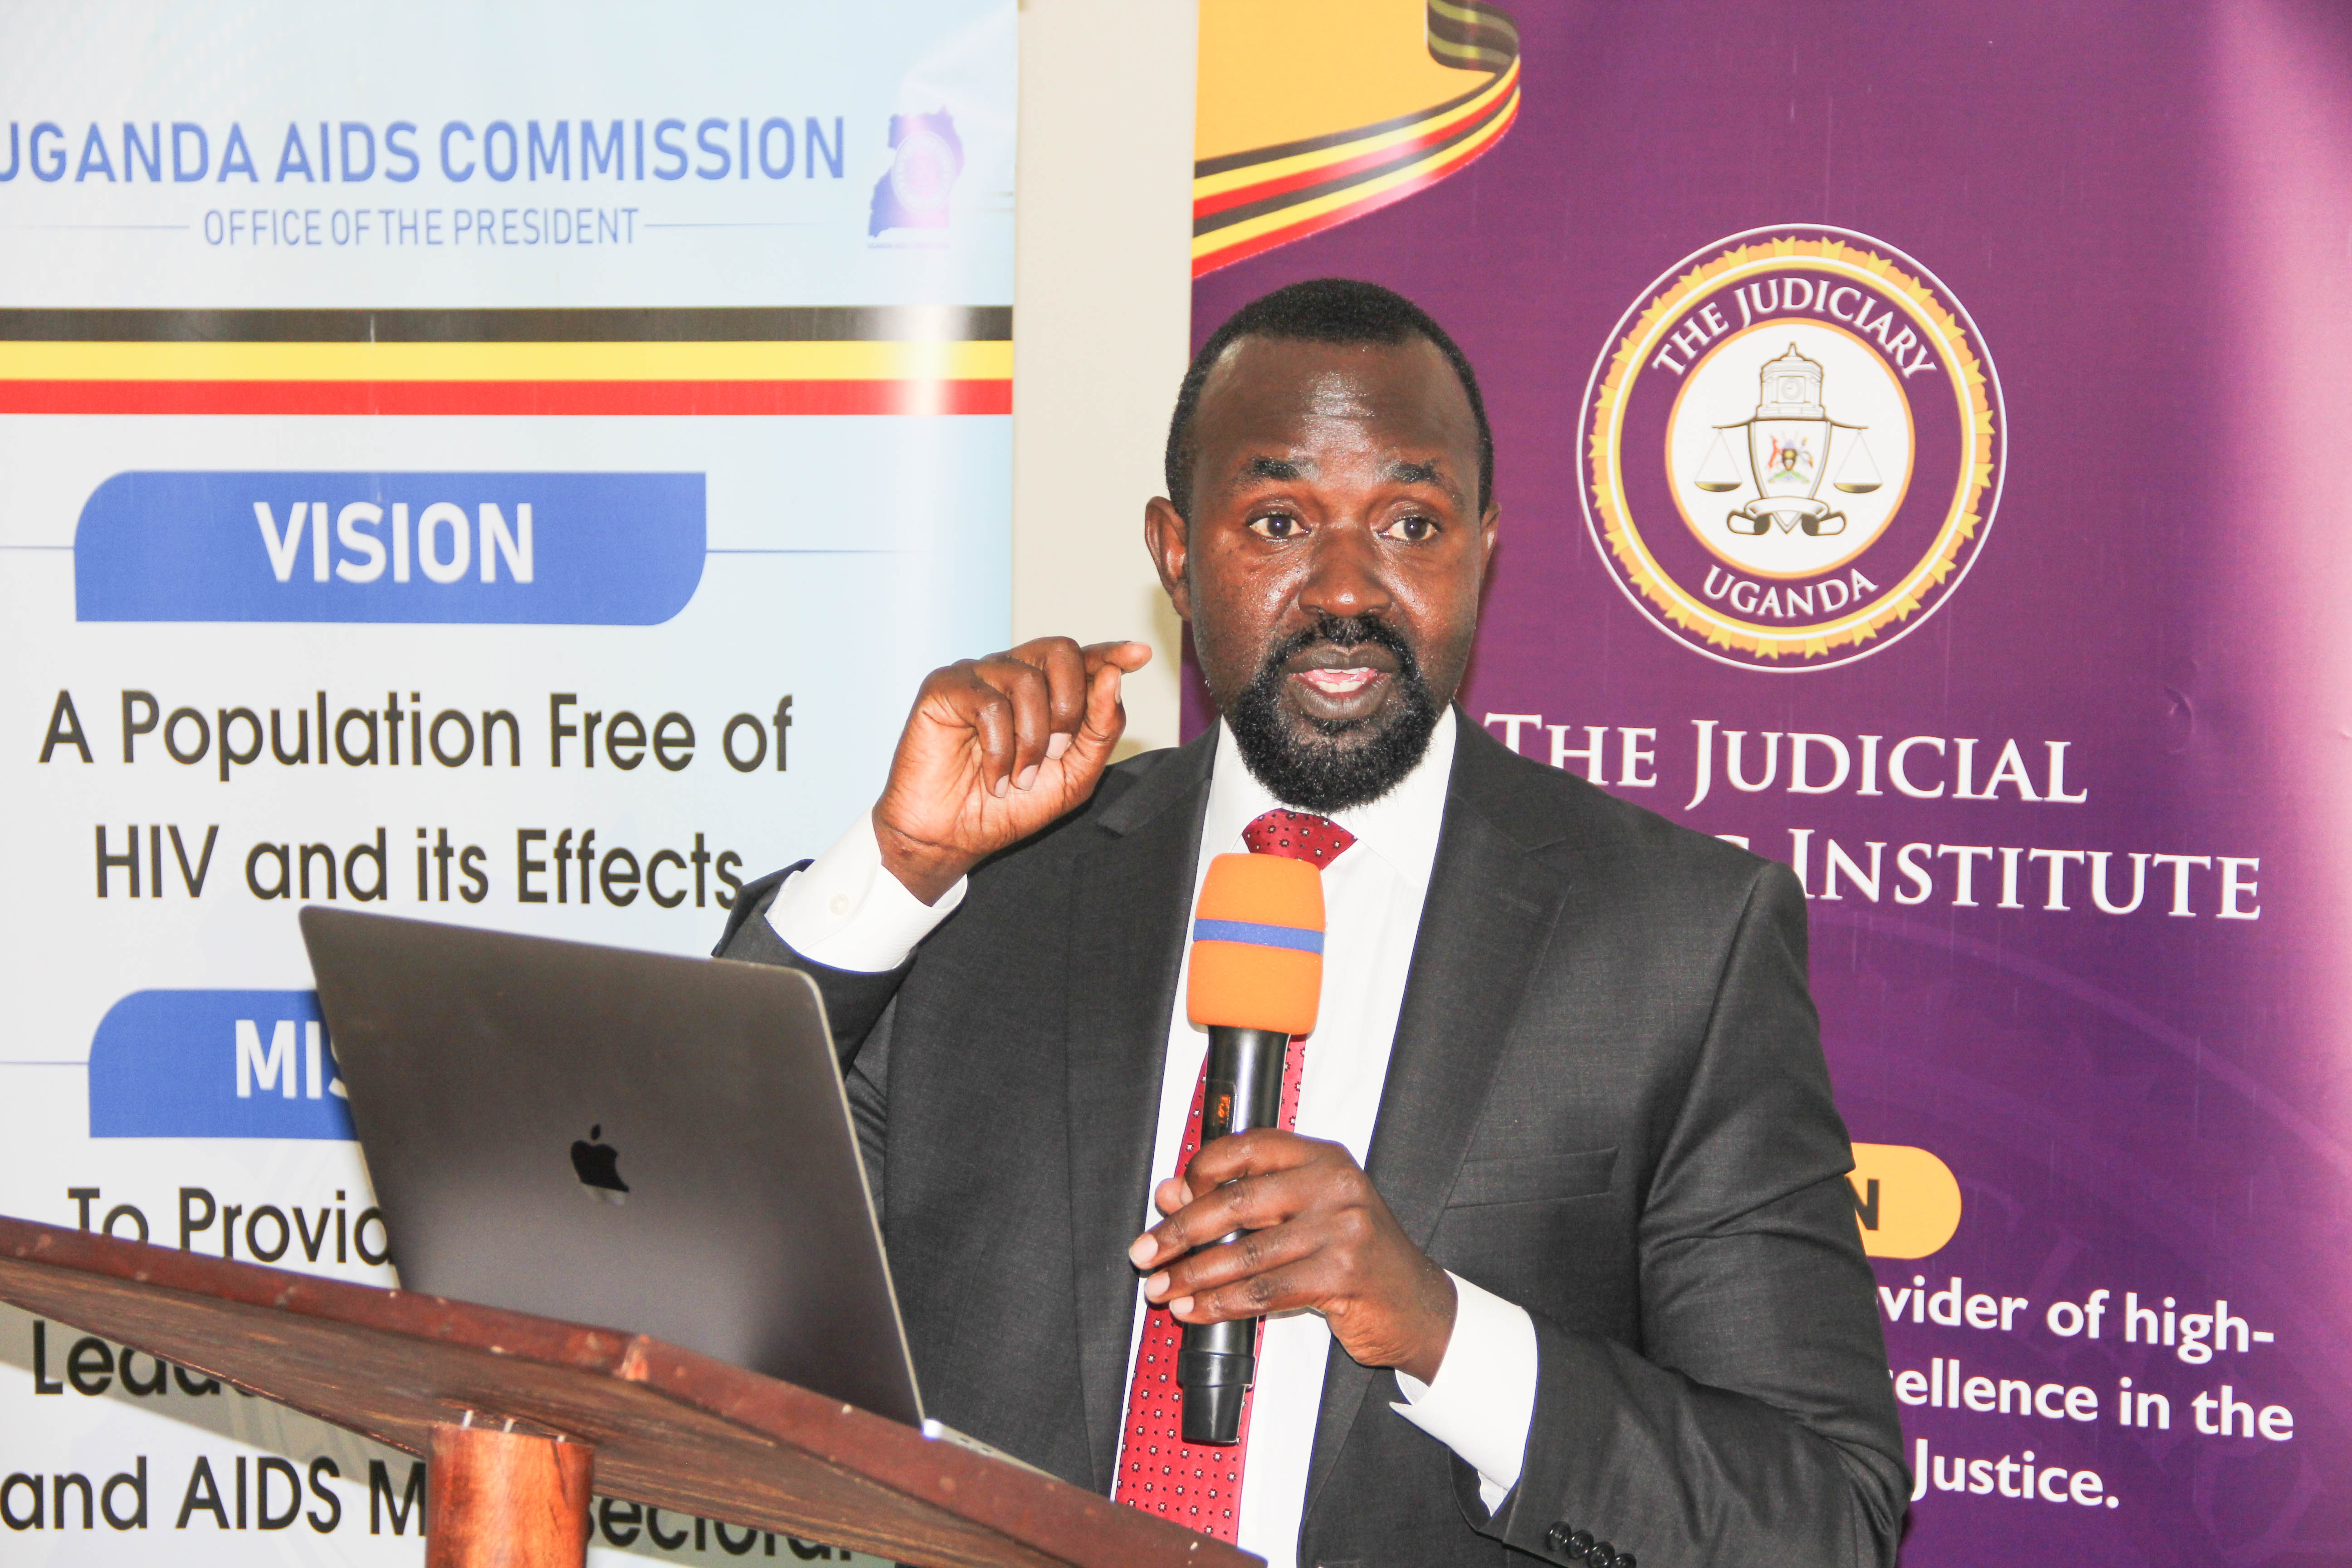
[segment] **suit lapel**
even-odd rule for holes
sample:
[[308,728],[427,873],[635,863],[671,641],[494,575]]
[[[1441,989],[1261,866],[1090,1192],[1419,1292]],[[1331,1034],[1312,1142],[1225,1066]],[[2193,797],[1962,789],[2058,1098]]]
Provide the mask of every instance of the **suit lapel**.
[[[1375,1186],[1415,1246],[1428,1247],[1479,1118],[1532,967],[1541,955],[1568,889],[1566,876],[1534,860],[1522,836],[1500,825],[1512,823],[1504,748],[1464,719],[1443,824],[1367,1163]],[[1355,1363],[1335,1342],[1328,1357],[1305,1505],[1309,1512],[1377,1373]]]
[[1148,774],[1095,819],[1106,840],[1077,858],[1074,866],[1066,1108],[1081,1382],[1096,1490],[1108,1493],[1115,1468],[1137,1283],[1124,1256],[1143,1218],[1170,1022],[1190,914],[1190,901],[1215,732],[1213,729]]

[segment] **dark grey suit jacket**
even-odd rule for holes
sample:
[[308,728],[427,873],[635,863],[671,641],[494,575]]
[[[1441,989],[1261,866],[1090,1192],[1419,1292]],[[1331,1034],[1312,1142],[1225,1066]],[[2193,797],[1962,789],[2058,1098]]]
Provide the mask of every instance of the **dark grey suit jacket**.
[[[1367,1167],[1408,1235],[1443,1266],[1529,1310],[1538,1337],[1540,1377],[1521,1480],[1490,1519],[1470,1467],[1390,1410],[1393,1375],[1329,1353],[1298,1549],[1301,1566],[1570,1562],[1546,1537],[1587,1530],[1652,1568],[1891,1563],[1908,1489],[1885,1348],[1849,1188],[1850,1147],[1832,1097],[1807,985],[1803,893],[1789,871],[1518,756],[1464,719],[1440,841]],[[1213,734],[1112,768],[1088,805],[973,872],[965,903],[895,973],[849,973],[799,959],[760,918],[782,873],[740,896],[719,954],[802,966],[817,979],[838,1039],[927,1407],[950,1424],[1100,1493],[1112,1486],[1138,1280],[1125,1256],[1144,1211],[1163,1063],[1213,752]]]

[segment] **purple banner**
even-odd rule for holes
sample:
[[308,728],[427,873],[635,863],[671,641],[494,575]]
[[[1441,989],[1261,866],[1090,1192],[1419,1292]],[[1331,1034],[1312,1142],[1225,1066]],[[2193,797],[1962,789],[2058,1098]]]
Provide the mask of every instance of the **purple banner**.
[[1465,705],[1499,738],[1678,820],[1793,864],[1812,899],[1812,978],[1841,1101],[1858,1145],[1856,1206],[1874,1259],[1916,1490],[1903,1557],[1909,1566],[2352,1563],[2352,633],[2344,418],[2352,387],[2352,11],[2280,0],[2144,6],[1988,3],[1868,8],[1792,3],[1517,7],[1518,117],[1490,152],[1408,198],[1208,273],[1195,288],[1199,337],[1246,300],[1299,278],[1363,276],[1405,291],[1448,326],[1478,367],[1495,425],[1504,535]]

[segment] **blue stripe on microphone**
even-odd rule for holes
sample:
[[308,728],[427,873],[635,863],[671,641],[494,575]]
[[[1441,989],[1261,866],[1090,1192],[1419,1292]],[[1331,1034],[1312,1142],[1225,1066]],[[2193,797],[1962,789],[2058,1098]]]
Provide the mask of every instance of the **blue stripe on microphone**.
[[1195,921],[1192,936],[1195,941],[1214,941],[1276,947],[1320,954],[1324,947],[1324,932],[1270,924],[1202,918]]

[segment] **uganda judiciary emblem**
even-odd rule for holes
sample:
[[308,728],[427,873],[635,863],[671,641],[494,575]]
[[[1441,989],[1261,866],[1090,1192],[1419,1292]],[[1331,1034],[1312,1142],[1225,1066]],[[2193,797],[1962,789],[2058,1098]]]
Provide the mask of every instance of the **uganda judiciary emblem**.
[[2000,492],[2006,428],[1997,376],[1967,312],[1922,266],[1867,236],[1816,226],[1782,226],[1736,236],[1687,258],[1661,278],[1621,321],[1591,378],[1582,414],[1590,459],[1587,518],[1602,557],[1633,603],[1665,632],[1708,657],[1746,668],[1791,671],[1832,668],[1878,651],[1919,626],[1963,579],[1991,521]]

